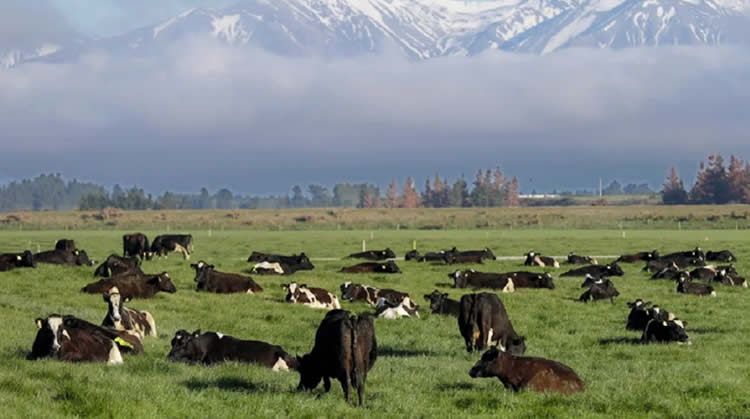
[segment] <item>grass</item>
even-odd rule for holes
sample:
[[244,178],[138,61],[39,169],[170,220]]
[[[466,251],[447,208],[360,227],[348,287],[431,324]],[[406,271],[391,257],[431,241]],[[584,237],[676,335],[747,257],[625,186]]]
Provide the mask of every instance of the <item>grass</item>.
[[[216,331],[242,338],[263,340],[282,345],[288,352],[302,354],[310,351],[323,311],[285,304],[280,286],[288,277],[254,277],[266,290],[260,295],[213,295],[194,292],[193,270],[177,255],[145,263],[146,272],[169,271],[179,292],[131,302],[130,307],[150,311],[156,319],[159,338],[146,338],[144,356],[128,356],[121,367],[24,360],[36,333],[33,319],[54,312],[71,314],[100,323],[107,308],[100,296],[84,295],[78,290],[93,279],[93,268],[41,266],[37,269],[0,273],[0,316],[2,320],[0,350],[0,400],[4,417],[349,417],[609,417],[750,417],[750,354],[750,322],[747,315],[748,289],[718,287],[716,298],[701,298],[677,294],[673,282],[649,281],[639,265],[625,266],[626,276],[613,279],[621,294],[615,305],[605,302],[585,305],[572,301],[582,293],[579,279],[556,279],[556,290],[523,290],[501,296],[517,331],[527,337],[528,355],[555,359],[575,369],[587,384],[587,392],[570,397],[526,392],[515,394],[505,391],[497,379],[471,379],[467,372],[480,355],[466,353],[454,318],[430,315],[422,297],[437,288],[456,298],[466,291],[449,288],[448,266],[399,262],[404,275],[345,275],[334,272],[349,261],[315,261],[315,271],[298,273],[291,279],[338,292],[339,284],[349,280],[406,291],[422,304],[421,319],[375,321],[380,355],[368,378],[366,406],[361,410],[345,404],[337,381],[329,394],[295,392],[299,375],[232,363],[208,368],[171,363],[166,360],[173,334],[177,329]],[[465,231],[375,231],[371,240],[369,231],[213,231],[194,231],[196,250],[192,261],[204,259],[223,271],[240,272],[250,266],[244,261],[252,250],[290,253],[304,251],[312,257],[339,257],[360,249],[363,238],[371,249],[390,246],[401,256],[416,239],[420,249],[491,247],[497,255],[520,255],[531,249],[550,255],[563,255],[572,249],[581,254],[606,255],[657,248],[663,251],[690,249],[697,245],[707,249],[731,248],[740,259],[739,273],[750,270],[750,245],[744,231],[628,231],[624,239],[620,231],[590,230]],[[656,302],[685,320],[693,345],[631,345],[640,334],[624,330],[628,309],[624,303],[639,297]],[[51,247],[56,239],[69,236],[98,261],[120,250],[122,231],[25,231],[0,234],[0,251],[16,251],[30,246]],[[498,261],[471,267],[496,272],[522,269],[519,261]],[[344,308],[356,312],[373,311],[363,304],[344,304]]]

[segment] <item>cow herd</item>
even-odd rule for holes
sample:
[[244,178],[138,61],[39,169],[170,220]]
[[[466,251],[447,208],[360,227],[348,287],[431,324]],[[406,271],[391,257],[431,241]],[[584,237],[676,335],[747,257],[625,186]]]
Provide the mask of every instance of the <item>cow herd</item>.
[[[319,325],[311,352],[301,357],[293,357],[280,346],[261,341],[245,340],[215,332],[178,330],[171,341],[168,360],[208,365],[228,361],[255,363],[279,371],[295,370],[301,375],[298,389],[314,389],[323,380],[325,392],[330,390],[330,378],[338,379],[348,402],[352,390],[357,390],[359,405],[363,403],[367,375],[378,355],[373,317],[386,319],[419,318],[419,307],[408,293],[347,281],[340,285],[340,297],[325,289],[291,281],[281,285],[286,292],[285,302],[329,310]],[[154,256],[166,257],[169,252],[179,252],[187,261],[193,249],[192,235],[159,235],[150,245],[145,235],[138,233],[123,236],[123,255],[111,255],[93,272],[99,279],[83,287],[81,292],[101,295],[108,308],[100,326],[71,315],[52,314],[36,320],[38,330],[29,359],[52,358],[65,361],[96,361],[117,364],[123,363],[122,353],[143,353],[142,339],[157,336],[155,316],[128,306],[133,300],[149,298],[160,292],[173,293],[177,290],[168,273],[144,273],[140,265]],[[433,314],[455,317],[468,352],[485,351],[469,373],[471,377],[496,377],[510,390],[554,391],[566,394],[584,391],[585,383],[571,368],[552,360],[522,356],[526,350],[526,338],[516,332],[499,294],[474,291],[454,300],[446,293],[436,290],[424,296]],[[585,290],[578,300],[584,302],[615,299],[619,294],[611,278],[625,275],[618,263],[645,263],[644,272],[650,272],[653,280],[673,280],[679,293],[716,296],[713,284],[748,286],[732,264],[736,259],[730,251],[707,252],[697,249],[660,256],[656,250],[624,255],[612,263],[600,265],[594,257],[568,254],[567,265],[583,265],[560,274],[559,278],[582,277]],[[631,303],[625,329],[641,331],[641,343],[664,342],[690,343],[685,322],[657,305],[638,299]],[[484,272],[468,269],[448,273],[455,289],[488,290],[511,293],[521,288],[555,290],[554,279],[550,272],[515,271],[502,273]],[[84,250],[77,248],[72,240],[63,239],[56,243],[55,249],[34,254],[28,251],[0,255],[0,271],[36,267],[37,263],[86,266],[95,265]],[[217,271],[214,265],[201,260],[189,266],[195,270],[195,291],[221,294],[234,293],[258,294],[265,290],[247,275]],[[260,275],[287,275],[316,268],[304,253],[289,256],[252,252],[247,261],[253,263],[251,272]],[[415,250],[408,252],[404,259],[408,263],[429,262],[448,265],[482,262],[497,259],[491,250],[459,251],[454,248],[422,254]],[[401,274],[391,248],[350,254],[347,258],[369,260],[338,270],[345,274]],[[562,265],[555,258],[532,251],[526,254],[524,265],[558,268]],[[355,315],[342,309],[342,303],[362,302],[373,308],[374,313]],[[707,265],[706,262],[722,262],[730,265]]]

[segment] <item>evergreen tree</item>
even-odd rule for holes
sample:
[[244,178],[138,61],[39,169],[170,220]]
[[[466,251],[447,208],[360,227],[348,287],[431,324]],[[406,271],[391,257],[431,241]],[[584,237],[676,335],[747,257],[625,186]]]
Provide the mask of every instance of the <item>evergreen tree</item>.
[[732,154],[730,157],[730,162],[727,174],[727,179],[729,191],[730,201],[741,203],[746,202],[745,199],[749,191],[748,188],[750,185],[748,184],[749,178],[748,178],[745,165],[743,161]]
[[431,186],[431,182],[429,177],[427,177],[425,183],[425,187],[421,197],[422,206],[427,207],[432,207],[433,205],[434,194]]
[[468,188],[467,184],[465,180],[461,178],[457,180],[454,184],[451,189],[450,200],[450,207],[465,207],[470,206]]
[[666,183],[664,185],[662,192],[662,199],[664,204],[671,205],[678,205],[687,203],[688,199],[688,195],[685,189],[682,181],[679,177],[675,168],[673,166],[669,172]]
[[704,204],[724,204],[730,201],[730,190],[727,173],[723,163],[723,158],[719,155],[710,155],[708,158],[708,164],[701,163],[696,183],[691,192],[691,197],[694,202]]

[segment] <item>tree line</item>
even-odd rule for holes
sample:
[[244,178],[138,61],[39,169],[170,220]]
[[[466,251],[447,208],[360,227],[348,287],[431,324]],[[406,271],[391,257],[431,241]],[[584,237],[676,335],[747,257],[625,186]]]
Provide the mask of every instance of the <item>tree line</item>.
[[690,190],[686,190],[685,186],[674,166],[669,170],[667,178],[662,190],[662,198],[664,203],[669,205],[688,204],[703,204],[750,203],[750,162],[745,162],[734,155],[730,156],[729,166],[726,167],[722,156],[718,154],[708,156],[707,161],[700,164],[695,183]]

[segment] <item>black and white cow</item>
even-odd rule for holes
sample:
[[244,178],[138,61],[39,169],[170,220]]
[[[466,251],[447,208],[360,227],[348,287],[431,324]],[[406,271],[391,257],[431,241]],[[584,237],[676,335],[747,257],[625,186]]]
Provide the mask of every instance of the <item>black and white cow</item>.
[[445,262],[447,254],[455,254],[459,253],[455,246],[451,250],[441,250],[437,252],[428,252],[421,256],[416,260],[419,262],[436,262],[440,261]]
[[430,301],[430,308],[433,314],[437,314],[450,315],[458,317],[460,312],[460,302],[449,298],[448,293],[441,293],[437,290],[435,290],[430,294],[424,295],[425,300]]
[[240,293],[255,294],[263,291],[263,288],[250,277],[243,276],[238,274],[220,272],[215,270],[215,266],[202,261],[200,261],[196,264],[189,265],[195,270],[196,275],[194,279],[197,284],[195,290],[216,293]]
[[520,355],[526,351],[525,338],[517,334],[513,328],[504,305],[496,294],[489,293],[465,294],[460,301],[460,311],[458,319],[458,325],[461,334],[464,338],[467,351],[482,350],[490,346],[500,346],[501,350]]
[[129,234],[123,235],[123,256],[130,257],[139,257],[143,260],[146,259],[151,260],[153,254],[150,247],[148,237],[141,233],[135,233],[133,234]]
[[739,276],[735,270],[731,267],[720,267],[720,269],[712,279],[712,281],[721,283],[726,286],[741,286],[746,288],[748,287],[748,283],[745,278]]
[[304,252],[298,255],[296,254],[289,256],[265,253],[255,251],[248,257],[248,262],[252,262],[261,263],[265,262],[269,264],[278,264],[278,268],[274,265],[261,265],[261,268],[265,270],[271,270],[274,272],[257,272],[260,273],[287,274],[291,274],[297,271],[304,270],[313,270],[314,266]]
[[44,318],[39,318],[35,320],[38,330],[28,358],[34,360],[46,358],[53,358],[60,361],[79,362],[105,362],[111,364],[123,364],[123,359],[121,353],[116,343],[107,336],[101,333],[84,329],[66,326],[62,315],[52,314]]
[[589,301],[596,301],[604,299],[609,299],[613,305],[615,297],[619,296],[620,294],[610,280],[600,278],[595,280],[592,276],[587,276],[587,281],[590,281],[589,289],[582,294],[579,298],[580,301],[586,303]]
[[190,253],[193,246],[193,239],[192,235],[186,234],[169,234],[167,235],[160,235],[155,238],[154,239],[151,245],[151,253],[159,257],[167,257],[169,252],[180,252],[185,260],[189,260],[191,253]]
[[420,255],[418,251],[416,250],[411,250],[406,253],[405,256],[404,260],[407,261],[413,260],[417,262],[420,257]]
[[130,300],[126,298],[122,298],[118,288],[114,287],[107,293],[103,294],[103,299],[108,305],[108,311],[102,323],[103,326],[132,333],[142,338],[146,336],[157,337],[157,332],[154,318],[148,311],[139,311],[131,308],[125,307],[125,303]]
[[[409,294],[391,289],[379,289],[373,286],[358,284],[347,281],[340,286],[340,288],[342,295],[341,299],[347,301],[361,301],[375,307],[379,298],[385,298],[392,303],[397,305],[409,297]],[[416,309],[416,305],[409,308]]]
[[598,265],[598,261],[594,257],[588,256],[583,256],[577,255],[573,252],[570,252],[567,258],[567,263],[570,264]]
[[647,262],[659,258],[659,253],[656,249],[651,251],[648,251],[631,254],[626,254],[619,257],[615,262],[624,263],[633,263],[642,261]]
[[288,284],[281,284],[281,287],[287,291],[285,302],[305,305],[312,308],[318,308],[330,310],[341,308],[338,298],[333,294],[322,288],[308,287],[306,284],[298,285],[295,281]]
[[376,306],[375,316],[379,318],[389,319],[393,320],[405,317],[420,317],[417,309],[417,305],[408,297],[404,298],[401,302],[397,303],[392,302],[390,299],[383,297],[379,297]]
[[85,250],[80,250],[76,249],[71,252],[64,250],[55,249],[38,253],[33,256],[35,262],[40,263],[73,266],[94,266],[96,261],[90,260]]
[[705,262],[701,259],[684,256],[680,256],[673,258],[660,258],[649,261],[642,270],[654,273],[670,266],[674,266],[680,269],[685,269],[689,267],[704,266]]
[[675,319],[666,321],[650,320],[646,326],[641,338],[641,343],[664,343],[675,342],[679,344],[690,344],[690,339],[685,330],[686,322],[676,318]]
[[680,277],[685,275],[689,277],[689,273],[685,272],[681,270],[673,263],[673,264],[662,269],[652,274],[651,279],[659,279],[676,280]]
[[655,305],[652,306],[652,302],[645,302],[641,299],[637,299],[633,302],[628,302],[627,304],[631,309],[627,319],[626,328],[628,330],[637,330],[644,331],[649,321],[653,320],[662,321],[667,321],[672,320],[675,318],[674,314]]
[[453,288],[472,288],[476,289],[480,288],[499,289],[506,293],[511,293],[515,291],[515,286],[510,274],[494,273],[486,273],[473,270],[459,270],[447,275],[454,281]]
[[692,282],[691,280],[682,277],[677,280],[677,293],[691,294],[701,296],[711,296],[715,297],[716,293],[713,287],[705,284]]
[[526,257],[524,264],[526,266],[533,266],[548,267],[559,268],[560,266],[559,262],[552,257],[544,256],[536,252],[532,251],[525,255]]

